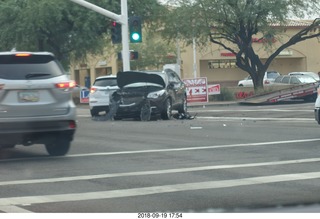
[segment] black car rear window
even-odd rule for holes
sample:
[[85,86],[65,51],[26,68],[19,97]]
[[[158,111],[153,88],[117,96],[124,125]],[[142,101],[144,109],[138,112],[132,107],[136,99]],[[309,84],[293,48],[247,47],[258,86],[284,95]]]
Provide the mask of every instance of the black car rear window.
[[99,79],[96,79],[96,81],[94,83],[95,86],[117,86],[117,79],[115,78],[103,78]]
[[13,80],[21,80],[30,79],[34,80],[41,79],[45,79],[55,77],[64,74],[64,71],[60,64],[52,56],[42,55],[34,55],[26,57],[17,57],[13,55],[0,55],[0,78],[4,79]]

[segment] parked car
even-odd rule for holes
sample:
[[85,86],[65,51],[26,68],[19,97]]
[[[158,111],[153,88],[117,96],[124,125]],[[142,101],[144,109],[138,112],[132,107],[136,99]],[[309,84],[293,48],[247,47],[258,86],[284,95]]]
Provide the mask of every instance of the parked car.
[[311,72],[291,72],[287,75],[306,75],[310,76],[314,78],[318,81],[320,81],[319,75],[317,73]]
[[317,83],[317,81],[314,77],[307,75],[284,75],[277,77],[274,82],[275,85],[280,84],[292,84],[290,85],[299,84],[304,84],[313,83]]
[[102,112],[108,113],[109,111],[109,106],[110,94],[111,96],[113,92],[120,88],[117,86],[117,77],[114,75],[110,75],[106,76],[101,76],[96,78],[94,82],[92,87],[90,89],[89,100],[90,112],[92,117],[97,116]]
[[72,100],[72,94],[75,83],[69,80],[62,67],[53,54],[46,52],[0,52],[0,147],[4,148],[13,147],[20,144],[26,146],[34,144],[44,144],[47,151],[50,155],[57,156],[65,155],[69,149],[77,127],[76,120],[76,107]]
[[131,71],[119,72],[117,75],[117,82],[120,89],[113,94],[112,101],[118,104],[114,115],[114,119],[131,118],[138,118],[141,120],[149,120],[153,116],[159,115],[164,120],[169,120],[172,116],[172,110],[176,110],[180,113],[187,113],[187,101],[186,86],[176,73],[170,69],[166,69],[161,72],[135,71]]
[[[273,84],[274,81],[276,77],[280,76],[280,73],[275,71],[267,71],[264,76],[264,77],[263,81],[264,85],[268,85]],[[253,87],[253,82],[251,76],[249,76],[244,79],[239,81],[238,84],[238,86],[249,87]]]

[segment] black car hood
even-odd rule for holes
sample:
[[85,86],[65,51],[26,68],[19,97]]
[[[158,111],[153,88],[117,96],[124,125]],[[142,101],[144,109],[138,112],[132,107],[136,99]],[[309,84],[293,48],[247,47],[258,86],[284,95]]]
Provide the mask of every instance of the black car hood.
[[159,84],[160,85],[164,87],[166,87],[166,83],[164,78],[158,73],[150,72],[149,72],[129,71],[126,71],[122,72],[118,72],[117,75],[117,83],[119,88],[123,88],[125,86],[129,84],[142,82]]

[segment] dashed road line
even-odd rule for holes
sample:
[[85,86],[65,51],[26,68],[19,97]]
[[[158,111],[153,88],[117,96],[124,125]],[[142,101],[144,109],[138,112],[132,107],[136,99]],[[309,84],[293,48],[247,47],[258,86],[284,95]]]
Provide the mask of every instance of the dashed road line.
[[[127,151],[105,152],[90,153],[82,154],[75,154],[67,155],[63,157],[50,157],[46,156],[46,159],[64,159],[67,157],[79,157],[102,156],[120,155],[135,154],[153,153],[172,152],[186,151],[203,150],[208,150],[226,148],[249,147],[255,147],[271,145],[290,144],[296,144],[310,142],[315,142],[320,141],[320,137],[315,139],[303,139],[297,140],[275,141],[268,142],[248,143],[234,144],[226,145],[222,145],[202,146],[190,147],[163,149],[141,150],[131,151]],[[26,160],[31,160],[39,158],[39,157],[35,158],[20,158],[12,159],[0,160],[0,162],[6,162]]]
[[313,118],[274,118],[276,117],[272,118],[252,117],[221,117],[203,116],[197,117],[199,116],[195,117],[198,119],[215,120],[217,120],[222,121],[220,120],[227,121],[240,121],[238,120],[244,121],[246,120],[251,121],[249,120],[258,121],[282,121],[295,122],[308,121],[306,122],[314,121],[315,123],[315,119]]

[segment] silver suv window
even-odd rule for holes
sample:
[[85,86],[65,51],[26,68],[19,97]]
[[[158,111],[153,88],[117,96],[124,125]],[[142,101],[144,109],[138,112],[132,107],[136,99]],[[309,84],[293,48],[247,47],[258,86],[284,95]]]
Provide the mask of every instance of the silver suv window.
[[59,63],[55,61],[53,56],[39,55],[21,56],[5,55],[0,55],[0,78],[10,80],[21,80],[30,79],[35,80],[46,79],[59,76],[64,73],[63,69]]

